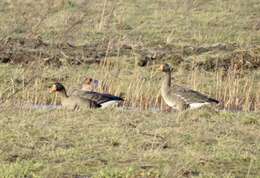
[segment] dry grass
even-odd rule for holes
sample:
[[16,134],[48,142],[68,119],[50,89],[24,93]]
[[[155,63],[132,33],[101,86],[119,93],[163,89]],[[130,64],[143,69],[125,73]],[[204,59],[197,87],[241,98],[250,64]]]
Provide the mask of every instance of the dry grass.
[[[33,63],[25,67],[12,66],[7,64],[2,66],[2,70],[1,79],[3,84],[0,93],[3,100],[11,99],[25,101],[35,104],[56,104],[57,98],[50,96],[47,92],[48,88],[52,83],[57,81],[62,82],[67,86],[69,91],[73,88],[80,88],[80,85],[85,76],[90,76],[103,82],[109,87],[104,90],[100,87],[99,92],[106,92],[124,97],[126,101],[123,106],[135,108],[141,110],[160,110],[165,112],[168,108],[161,99],[160,92],[161,79],[164,75],[158,71],[158,65],[154,65],[145,68],[141,68],[136,65],[132,65],[120,57],[107,58],[99,65],[83,66],[75,66],[65,65],[59,68],[49,66],[39,63]],[[236,111],[259,111],[259,71],[244,71],[230,68],[228,71],[218,70],[210,72],[195,68],[192,71],[180,68],[173,74],[174,79],[173,81],[184,86],[188,87],[206,94],[221,101],[221,109]],[[133,60],[131,57],[129,60]]]
[[[160,87],[163,74],[158,71],[157,65],[146,68],[136,67],[132,69],[125,68],[125,63],[120,63],[120,59],[108,58],[107,62],[112,60],[118,65],[114,66],[101,64],[102,65],[92,65],[89,69],[84,66],[67,66],[59,69],[42,66],[33,69],[24,67],[18,68],[7,65],[3,69],[2,83],[4,84],[2,90],[2,98],[6,99],[12,96],[10,99],[27,101],[33,104],[57,104],[57,98],[48,93],[48,87],[55,81],[63,82],[69,91],[75,88],[79,88],[82,81],[86,76],[90,76],[103,82],[108,86],[105,91],[101,88],[97,89],[101,92],[105,92],[122,96],[126,99],[124,106],[134,108],[141,110],[155,110],[164,111],[168,109],[160,95]],[[234,70],[226,71],[207,72],[196,69],[191,72],[180,70],[173,74],[174,82],[209,95],[221,101],[221,109],[237,111],[259,111],[260,100],[259,99],[259,86],[258,82],[259,72],[252,72],[248,74],[241,74]],[[35,74],[37,70],[37,76]]]
[[[231,51],[218,49],[200,54],[192,53],[188,55],[180,53],[184,61],[183,65],[174,66],[174,82],[202,92],[221,101],[221,105],[218,111],[210,107],[177,113],[171,112],[162,100],[159,89],[163,75],[157,69],[157,64],[164,62],[175,64],[175,58],[157,58],[155,64],[142,68],[137,65],[140,55],[137,50],[149,46],[174,46],[178,49],[215,44],[234,44],[240,48],[249,49],[260,44],[259,32],[257,28],[260,4],[258,0],[241,1],[179,0],[107,1],[57,0],[21,1],[1,0],[0,5],[0,38],[17,37],[34,38],[38,36],[50,44],[61,42],[78,45],[95,42],[107,44],[104,58],[100,64],[78,66],[63,62],[61,67],[46,65],[42,61],[25,65],[0,64],[0,177],[71,177],[75,178],[92,177],[115,178],[134,177],[256,177],[260,174],[259,149],[260,75],[259,70],[248,70],[231,65],[224,70],[221,68],[205,71],[194,64],[186,68],[184,62],[195,63],[205,58],[218,57]],[[99,80],[109,86],[105,91],[125,98],[124,109],[120,108],[74,112],[61,109],[49,110],[40,107],[36,110],[33,104],[60,104],[60,97],[48,94],[48,87],[55,81],[63,82],[69,91],[78,87],[86,75]],[[125,55],[120,46],[113,43],[125,44],[131,47],[130,54]],[[112,50],[117,51],[118,55],[109,56]],[[255,53],[251,55],[255,60],[259,60]],[[98,91],[105,92],[101,87]],[[195,58],[189,62],[190,57]],[[243,58],[242,63],[247,60]]]
[[1,129],[0,140],[0,173],[2,177],[78,177],[82,176],[99,177],[173,177],[189,177],[193,176],[208,177],[257,177],[259,173],[259,139],[259,113],[239,113],[217,112],[209,108],[181,113],[169,113],[133,112],[125,110],[90,110],[75,112],[60,110],[15,110],[6,108],[0,114],[0,125]]
[[162,0],[143,0],[142,2],[132,1],[115,1],[117,0],[105,1],[100,0],[92,1],[61,0],[19,1],[14,1],[4,0],[1,2],[2,8],[1,17],[2,23],[0,36],[4,38],[7,36],[24,36],[31,37],[40,35],[45,39],[49,41],[70,41],[74,43],[81,43],[99,41],[105,38],[120,38],[125,37],[133,41],[141,41],[145,43],[154,43],[158,41],[173,44],[199,44],[223,42],[224,43],[236,43],[245,45],[252,44],[259,44],[259,32],[256,27],[258,23],[260,5],[258,0],[252,0],[244,2],[239,0],[235,2],[223,1],[198,0],[194,1],[186,0],[185,1],[179,0],[168,1]]

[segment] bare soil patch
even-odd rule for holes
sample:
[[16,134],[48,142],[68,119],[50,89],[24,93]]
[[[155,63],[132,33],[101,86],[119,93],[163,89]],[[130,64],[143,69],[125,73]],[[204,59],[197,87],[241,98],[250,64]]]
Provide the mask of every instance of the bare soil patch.
[[66,64],[75,65],[99,63],[108,57],[119,57],[123,56],[132,57],[137,56],[138,62],[137,64],[142,67],[150,65],[157,64],[164,62],[169,62],[175,66],[179,66],[181,64],[187,68],[197,67],[209,71],[216,70],[221,68],[226,70],[230,68],[254,70],[260,68],[260,47],[254,46],[250,48],[244,49],[235,44],[217,44],[206,46],[179,46],[163,44],[159,44],[148,46],[139,46],[117,42],[116,41],[112,42],[108,40],[99,43],[89,44],[85,44],[80,46],[76,46],[69,43],[54,43],[54,44],[45,42],[39,38],[38,39],[12,38],[7,38],[9,39],[2,40],[0,44],[0,63],[4,63],[21,64],[25,65],[35,61],[39,61],[47,65],[60,66]]

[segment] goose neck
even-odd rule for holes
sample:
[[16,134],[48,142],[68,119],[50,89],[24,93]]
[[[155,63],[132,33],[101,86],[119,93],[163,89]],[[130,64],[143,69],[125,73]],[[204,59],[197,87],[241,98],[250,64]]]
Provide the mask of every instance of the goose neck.
[[67,93],[65,89],[61,91],[60,94],[62,98],[68,98],[69,96],[68,97]]
[[170,71],[166,73],[164,79],[163,84],[163,88],[169,88],[171,85],[171,72]]

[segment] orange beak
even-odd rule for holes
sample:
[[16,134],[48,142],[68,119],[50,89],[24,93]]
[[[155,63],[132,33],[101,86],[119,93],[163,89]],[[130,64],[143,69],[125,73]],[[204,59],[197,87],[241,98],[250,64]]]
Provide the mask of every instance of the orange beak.
[[163,71],[164,65],[162,63],[159,68],[160,71]]
[[49,93],[53,93],[57,91],[56,88],[56,86],[54,85],[50,88]]

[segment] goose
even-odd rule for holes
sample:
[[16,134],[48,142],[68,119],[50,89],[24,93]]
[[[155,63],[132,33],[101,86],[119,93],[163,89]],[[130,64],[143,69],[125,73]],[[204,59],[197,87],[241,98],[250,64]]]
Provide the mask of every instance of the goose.
[[125,100],[124,99],[120,97],[116,96],[106,93],[102,93],[88,90],[90,88],[86,88],[82,87],[81,89],[75,89],[72,93],[71,95],[79,95],[83,98],[93,101],[94,101],[98,104],[101,105],[101,108],[104,108],[117,105],[121,102]]
[[68,109],[74,110],[78,110],[81,108],[100,108],[101,106],[101,105],[97,103],[97,102],[86,98],[81,96],[80,93],[76,95],[76,94],[69,96],[68,96],[65,88],[63,85],[63,84],[56,82],[58,83],[54,83],[50,89],[50,91],[48,92],[52,93],[57,92],[61,97],[61,102],[62,106]]
[[101,105],[101,108],[104,108],[117,105],[121,102],[125,100],[124,99],[120,97],[105,93],[101,93],[92,91],[76,90],[74,90],[72,94],[73,95],[77,95],[79,94],[83,98],[88,99],[92,101],[94,101],[98,104]]
[[82,84],[82,88],[80,89],[87,91],[96,91],[99,87],[100,89],[101,87],[102,91],[108,91],[108,87],[104,82],[94,79],[90,77],[86,77],[83,82]]
[[99,81],[91,78],[90,77],[86,77],[83,82],[82,84],[82,88],[80,89],[87,91],[93,91],[97,89],[99,85]]
[[172,67],[168,64],[164,64],[160,65],[160,71],[164,72],[165,74],[164,79],[161,86],[161,94],[163,98],[167,105],[180,111],[182,111],[186,109],[193,109],[201,107],[205,105],[212,104],[217,104],[220,102],[215,99],[209,97],[197,91],[180,86],[176,84],[171,84],[171,77]]

